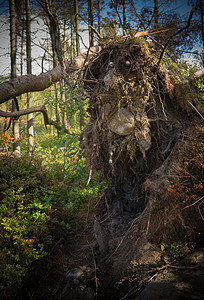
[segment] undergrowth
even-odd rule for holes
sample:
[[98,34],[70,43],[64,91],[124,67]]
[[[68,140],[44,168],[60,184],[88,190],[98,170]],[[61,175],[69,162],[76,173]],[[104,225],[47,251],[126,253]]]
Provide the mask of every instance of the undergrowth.
[[55,232],[62,230],[69,230],[71,226],[69,219],[81,209],[83,209],[84,204],[100,195],[106,184],[101,178],[100,174],[94,175],[88,185],[89,174],[85,166],[85,161],[80,152],[78,139],[66,135],[54,136],[45,135],[38,138],[34,154],[31,160],[25,157],[15,158],[4,156],[0,158],[0,261],[0,298],[7,299],[15,299],[23,280],[35,261],[42,257],[46,256],[55,241]]

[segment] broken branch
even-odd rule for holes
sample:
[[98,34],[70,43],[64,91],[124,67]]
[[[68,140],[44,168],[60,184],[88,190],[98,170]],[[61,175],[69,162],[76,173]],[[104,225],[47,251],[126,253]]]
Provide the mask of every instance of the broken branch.
[[[29,92],[42,91],[49,87],[54,83],[58,82],[59,80],[63,78],[63,71],[60,64],[54,69],[39,75],[34,75],[30,74],[21,76],[10,80],[0,84],[0,91],[1,89],[0,98],[0,104],[1,104],[22,94]],[[92,59],[95,55],[100,52],[102,48],[99,46],[95,46],[90,48],[88,54],[87,51],[74,58],[72,62],[69,61],[65,63],[66,73],[72,73],[77,70],[83,65],[85,61]]]

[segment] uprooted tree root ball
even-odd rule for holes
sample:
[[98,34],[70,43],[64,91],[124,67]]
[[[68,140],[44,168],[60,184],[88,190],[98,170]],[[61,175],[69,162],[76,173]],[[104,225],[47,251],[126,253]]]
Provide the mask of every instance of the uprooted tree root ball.
[[[176,203],[172,199],[176,197],[169,192],[169,187],[173,177],[179,178],[183,175],[172,171],[172,165],[177,164],[178,155],[173,153],[179,152],[178,148],[182,146],[180,140],[184,138],[184,134],[193,120],[191,108],[182,96],[186,97],[182,86],[180,87],[173,77],[168,74],[164,67],[158,66],[154,48],[143,39],[123,38],[105,45],[101,52],[86,68],[84,72],[84,86],[90,94],[90,100],[88,110],[91,120],[82,133],[82,144],[87,162],[88,168],[92,171],[101,169],[106,178],[111,178],[112,188],[109,188],[109,198],[111,203],[120,200],[123,211],[134,212],[135,216],[143,210],[141,217],[143,230],[155,236],[156,225],[150,228],[149,221],[154,222],[152,215],[160,212],[162,221],[166,225],[160,228],[168,233],[167,219],[162,215],[162,211],[167,212],[163,205],[176,210]],[[177,216],[178,223],[185,227],[184,213]],[[186,86],[188,93],[188,98],[195,93],[192,87]],[[201,213],[198,217],[202,218]],[[169,226],[172,230],[173,225]]]

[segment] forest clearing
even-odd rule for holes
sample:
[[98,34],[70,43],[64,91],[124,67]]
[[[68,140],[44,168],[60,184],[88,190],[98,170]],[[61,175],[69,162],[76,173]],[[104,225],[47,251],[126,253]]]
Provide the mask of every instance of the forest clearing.
[[[145,300],[170,299],[203,299],[204,267],[204,155],[204,102],[204,28],[202,0],[190,1],[186,15],[177,9],[175,1],[150,1],[145,5],[141,2],[124,0],[98,1],[10,0],[0,4],[7,9],[7,13],[2,11],[2,29],[8,17],[10,41],[9,67],[0,78],[0,295],[1,299],[31,300],[124,299]],[[36,44],[41,50],[41,56],[36,57],[32,49]],[[185,52],[191,55],[191,62],[183,58]],[[88,37],[86,49],[82,50],[86,33]],[[35,72],[32,68],[36,62],[41,72]]]

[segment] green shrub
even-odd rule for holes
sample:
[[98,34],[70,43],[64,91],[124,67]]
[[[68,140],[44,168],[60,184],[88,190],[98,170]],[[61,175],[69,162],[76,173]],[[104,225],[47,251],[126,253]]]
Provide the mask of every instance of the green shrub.
[[46,255],[46,251],[49,251],[49,244],[59,238],[60,231],[70,229],[70,219],[78,210],[84,206],[84,204],[100,195],[107,183],[101,180],[101,173],[95,174],[87,185],[89,175],[85,165],[85,160],[81,154],[78,138],[64,135],[57,136],[43,135],[43,137],[38,136],[38,141],[35,151],[35,155],[30,163],[26,158],[17,159],[6,157],[0,158],[0,270],[0,298],[13,299],[20,286],[31,267],[36,260]]
[[34,192],[37,184],[39,184],[40,180],[36,168],[28,164],[23,160],[16,160],[9,158],[0,159],[0,235],[0,298],[7,298],[12,297],[13,293],[18,290],[19,285],[21,284],[22,280],[33,261],[38,259],[46,255],[44,248],[44,245],[51,243],[51,237],[47,228],[47,224],[50,219],[50,212],[51,208],[49,204],[42,201],[36,197]]

